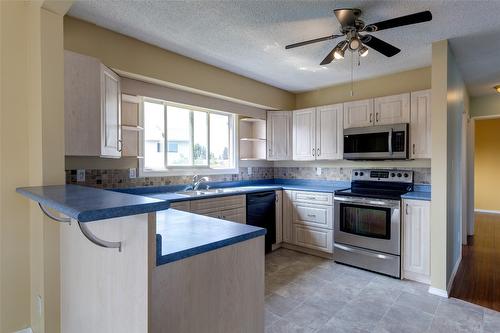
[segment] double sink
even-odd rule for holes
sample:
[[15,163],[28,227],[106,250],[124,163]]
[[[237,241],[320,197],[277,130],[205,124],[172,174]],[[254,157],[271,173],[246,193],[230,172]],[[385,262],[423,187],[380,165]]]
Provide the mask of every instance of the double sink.
[[176,192],[176,194],[185,195],[193,197],[200,196],[204,196],[211,195],[229,193],[242,191],[241,190],[240,188],[219,188],[217,189],[213,189],[195,190],[191,190]]

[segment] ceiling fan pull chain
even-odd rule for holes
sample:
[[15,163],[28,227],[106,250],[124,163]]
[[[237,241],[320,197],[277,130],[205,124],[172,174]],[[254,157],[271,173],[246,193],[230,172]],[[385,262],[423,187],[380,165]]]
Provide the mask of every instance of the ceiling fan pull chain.
[[351,89],[350,94],[352,98],[354,96],[353,85],[353,77],[354,61],[354,52],[351,52]]

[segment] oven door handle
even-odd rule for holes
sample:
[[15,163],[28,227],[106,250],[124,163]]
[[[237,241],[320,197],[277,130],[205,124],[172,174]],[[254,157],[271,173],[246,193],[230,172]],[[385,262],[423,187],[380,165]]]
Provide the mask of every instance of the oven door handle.
[[388,138],[388,142],[389,154],[392,155],[393,155],[392,139],[393,133],[393,128],[390,128]]
[[337,248],[345,251],[359,254],[366,255],[380,259],[392,259],[394,258],[383,254],[377,253],[373,253],[366,251],[362,251],[349,247],[345,246],[335,243],[333,248]]
[[359,204],[367,206],[375,206],[391,208],[398,209],[400,208],[400,201],[390,200],[382,200],[363,198],[349,197],[335,196],[334,199],[336,201],[346,203]]

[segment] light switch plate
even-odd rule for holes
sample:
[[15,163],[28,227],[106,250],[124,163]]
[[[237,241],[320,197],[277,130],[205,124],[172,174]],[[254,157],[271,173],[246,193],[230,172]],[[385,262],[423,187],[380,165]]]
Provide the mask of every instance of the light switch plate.
[[253,170],[252,167],[248,167],[247,169],[248,175],[252,175]]
[[136,168],[130,168],[129,171],[129,178],[131,179],[135,179],[137,176],[136,172]]
[[85,169],[78,169],[77,172],[77,182],[85,182]]
[[317,176],[321,176],[322,172],[322,168],[321,167],[317,167],[316,170],[316,174]]

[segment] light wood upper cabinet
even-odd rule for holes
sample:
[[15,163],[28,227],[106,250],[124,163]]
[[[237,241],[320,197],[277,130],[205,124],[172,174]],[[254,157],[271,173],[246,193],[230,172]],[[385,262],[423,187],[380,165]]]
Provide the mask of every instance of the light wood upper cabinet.
[[386,125],[402,123],[408,123],[410,120],[410,93],[405,93],[403,94],[374,98],[374,125]]
[[343,105],[341,104],[329,105],[331,106],[318,107],[316,110],[316,160],[331,160],[342,159],[343,155]]
[[117,158],[121,156],[121,130],[120,126],[121,120],[121,105],[120,78],[114,72],[100,63],[98,59],[69,51],[65,51],[65,62],[64,66],[65,86],[65,154],[69,156],[96,156]]
[[431,158],[431,90],[424,90],[411,93],[411,109],[410,132],[410,158],[414,159],[425,158]]
[[373,99],[367,99],[363,100],[343,103],[343,108],[344,116],[343,118],[344,128],[361,127],[365,127],[374,125],[373,104]]
[[430,283],[430,202],[419,200],[403,200],[403,277],[424,283]]
[[293,160],[315,160],[315,108],[310,108],[293,111]]
[[288,111],[267,111],[267,160],[290,160],[292,157],[292,112]]
[[293,111],[293,160],[327,160],[342,159],[343,141],[343,104],[336,104],[334,105]]

